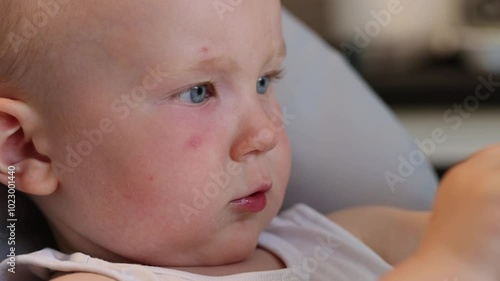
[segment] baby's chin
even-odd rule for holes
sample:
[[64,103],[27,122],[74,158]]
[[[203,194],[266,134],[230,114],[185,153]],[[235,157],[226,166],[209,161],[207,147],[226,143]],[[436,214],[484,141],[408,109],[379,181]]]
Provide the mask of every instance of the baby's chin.
[[246,233],[242,233],[234,234],[234,236],[240,236],[239,239],[235,239],[233,240],[227,239],[226,243],[221,243],[212,247],[208,253],[201,253],[193,260],[198,261],[190,266],[221,266],[238,263],[246,260],[254,254],[258,244],[258,239],[260,232],[255,232],[251,234],[248,232]]
[[227,248],[223,248],[218,251],[208,260],[199,264],[198,266],[223,266],[240,263],[250,258],[254,253],[257,247],[257,240],[255,243],[244,245],[240,245],[237,247],[235,247],[231,250]]
[[166,254],[154,257],[150,256],[147,258],[143,257],[139,257],[131,260],[131,262],[155,266],[182,270],[186,270],[186,268],[226,266],[243,262],[251,257],[257,248],[257,239],[254,241],[249,241],[248,243],[240,244],[237,246],[230,245],[222,246],[218,246],[216,250],[215,249],[210,251],[188,250],[183,254],[179,255],[169,255],[167,250]]
[[[236,223],[226,228],[221,228],[219,233],[214,233],[214,239],[200,239],[197,241],[178,241],[177,246],[182,243],[187,247],[176,247],[177,249],[172,249],[172,241],[162,246],[160,245],[155,249],[143,249],[143,252],[138,248],[132,252],[128,252],[128,259],[134,263],[171,268],[196,267],[210,267],[223,266],[238,263],[246,260],[253,255],[257,247],[260,234],[267,224],[267,220],[260,220],[256,221],[249,221],[245,223]],[[203,235],[209,235],[207,232]]]

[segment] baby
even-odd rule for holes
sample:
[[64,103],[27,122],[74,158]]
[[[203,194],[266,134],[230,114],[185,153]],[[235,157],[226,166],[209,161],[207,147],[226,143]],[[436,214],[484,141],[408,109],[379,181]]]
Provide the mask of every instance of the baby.
[[[128,0],[112,1],[80,0],[24,1],[0,0],[1,63],[0,68],[0,182],[8,185],[10,166],[15,168],[17,189],[29,195],[47,217],[58,244],[59,250],[47,249],[17,258],[25,272],[0,275],[9,280],[26,280],[29,269],[40,278],[61,281],[90,280],[213,280],[214,276],[223,280],[420,280],[500,280],[500,271],[495,263],[500,256],[500,149],[495,147],[485,150],[453,170],[442,183],[430,222],[428,214],[383,207],[366,207],[341,211],[325,217],[304,205],[299,205],[276,217],[282,203],[290,171],[290,151],[272,84],[280,75],[286,48],[281,32],[279,0],[229,0],[225,1],[165,0]],[[27,18],[39,21],[36,26],[27,22]]]

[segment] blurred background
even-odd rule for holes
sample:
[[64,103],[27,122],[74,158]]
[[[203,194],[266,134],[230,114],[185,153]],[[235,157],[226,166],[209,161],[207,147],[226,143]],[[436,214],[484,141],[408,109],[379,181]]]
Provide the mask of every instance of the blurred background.
[[435,152],[430,155],[430,159],[440,175],[454,164],[463,160],[484,146],[500,142],[500,0],[306,0],[282,0],[284,6],[301,19],[334,47],[341,51],[378,94],[396,113],[415,139],[424,140],[432,137],[433,130],[442,129],[448,137],[444,143],[438,144]]

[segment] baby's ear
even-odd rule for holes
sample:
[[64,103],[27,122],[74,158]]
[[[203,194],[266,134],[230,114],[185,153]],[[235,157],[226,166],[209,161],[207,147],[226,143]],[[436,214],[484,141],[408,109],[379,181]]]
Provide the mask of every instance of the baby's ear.
[[58,183],[58,179],[52,168],[50,159],[38,152],[33,142],[32,135],[40,120],[34,110],[25,103],[21,101],[7,98],[0,98],[0,182],[7,186],[9,182],[14,182],[15,188],[28,194],[37,195],[48,195],[53,193],[57,189]]

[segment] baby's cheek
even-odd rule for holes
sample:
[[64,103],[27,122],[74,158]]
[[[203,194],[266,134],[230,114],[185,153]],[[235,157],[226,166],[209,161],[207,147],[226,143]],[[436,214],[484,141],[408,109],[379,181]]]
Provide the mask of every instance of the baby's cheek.
[[276,170],[277,174],[283,182],[285,187],[288,180],[290,174],[291,166],[291,156],[290,145],[288,137],[284,128],[277,133],[278,143],[275,149],[274,154],[275,152],[274,159],[274,164],[273,166]]
[[121,199],[118,208],[122,210],[122,216],[129,218],[124,222],[128,224],[132,220],[144,229],[153,229],[162,228],[173,222],[175,218],[179,217],[178,206],[179,202],[187,201],[186,196],[177,190],[172,186],[162,184],[158,181],[151,183],[149,180],[150,176],[147,176],[143,184],[139,185],[135,188],[128,188],[121,191]]
[[198,135],[194,135],[187,139],[185,146],[186,150],[191,150],[199,148],[203,143],[204,140],[202,136]]

